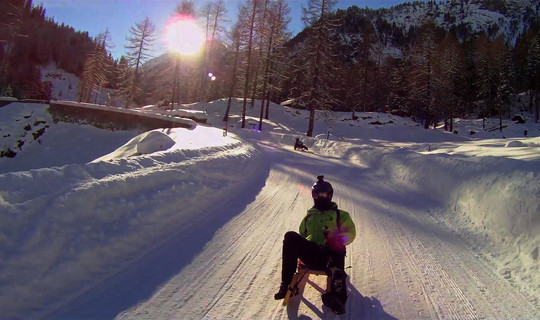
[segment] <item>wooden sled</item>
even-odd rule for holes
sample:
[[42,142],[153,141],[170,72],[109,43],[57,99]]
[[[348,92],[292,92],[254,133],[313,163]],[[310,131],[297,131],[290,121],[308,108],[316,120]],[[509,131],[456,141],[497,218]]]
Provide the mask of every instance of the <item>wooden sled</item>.
[[327,273],[323,270],[319,270],[309,269],[299,258],[298,260],[297,270],[294,275],[290,284],[289,285],[288,290],[283,300],[283,306],[286,306],[290,298],[299,294],[299,288],[298,286],[302,280],[306,276],[312,275],[321,276],[327,276],[327,289],[331,282],[331,277],[327,275]]

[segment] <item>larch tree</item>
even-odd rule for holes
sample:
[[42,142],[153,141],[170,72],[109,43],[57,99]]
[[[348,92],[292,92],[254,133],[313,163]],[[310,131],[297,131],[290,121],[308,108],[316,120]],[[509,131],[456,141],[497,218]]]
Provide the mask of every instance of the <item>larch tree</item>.
[[412,110],[410,110],[409,83],[409,79],[410,65],[409,67],[410,58],[405,54],[404,57],[399,60],[396,67],[392,71],[390,89],[387,100],[387,104],[393,114],[397,114],[403,116],[412,114]]
[[510,48],[505,42],[504,44],[504,49],[501,53],[501,68],[499,71],[499,82],[497,88],[497,105],[499,116],[499,130],[502,131],[503,127],[503,115],[507,114],[509,116],[511,100],[511,97],[514,92],[515,84],[515,68]]
[[25,17],[29,9],[26,1],[16,0],[12,0],[0,3],[0,41],[0,87],[7,87],[10,81],[9,76],[11,73],[11,62],[13,53],[17,40],[21,38],[28,38],[28,36],[23,29]]
[[252,68],[252,62],[251,64],[252,57],[253,43],[255,32],[255,19],[257,15],[258,2],[259,0],[248,0],[250,11],[250,17],[249,22],[245,25],[247,32],[249,35],[247,39],[246,58],[245,70],[244,81],[243,100],[242,105],[242,121],[241,127],[245,129],[246,117],[246,110],[247,98],[249,90],[250,73]]
[[214,0],[206,4],[201,11],[201,15],[205,17],[206,21],[205,26],[205,40],[203,48],[202,59],[200,66],[200,76],[198,92],[197,96],[199,100],[207,100],[207,94],[208,74],[217,67],[215,59],[213,59],[214,47],[216,42],[225,31],[225,24],[228,22],[227,17],[227,8],[224,0]]
[[440,106],[441,111],[445,121],[445,129],[448,131],[453,131],[453,118],[459,114],[463,115],[460,109],[462,105],[461,97],[459,93],[460,89],[460,84],[464,82],[463,75],[465,71],[465,60],[463,52],[457,39],[454,35],[449,33],[436,49],[436,53],[437,61],[435,65],[435,84],[434,88],[436,100]]
[[432,122],[435,126],[437,122],[438,111],[436,109],[434,90],[434,73],[435,51],[436,46],[435,41],[435,26],[433,22],[428,22],[420,28],[420,33],[412,53],[412,66],[410,89],[410,93],[411,103],[415,105],[414,115],[418,116],[424,120],[424,128],[428,128]]
[[376,41],[376,36],[375,31],[373,25],[369,24],[363,31],[362,41],[359,47],[358,63],[360,64],[362,71],[362,76],[358,79],[361,79],[361,103],[362,111],[366,112],[369,99],[369,83],[370,73],[371,73],[371,78],[374,78],[375,72],[371,72],[370,71],[370,66],[372,65],[371,56],[371,52]]
[[119,96],[123,98],[126,108],[129,108],[130,103],[134,101],[136,97],[142,94],[142,90],[138,86],[134,86],[134,70],[130,65],[128,60],[123,55],[120,59],[116,68],[117,78],[119,90],[118,89]]
[[300,65],[301,73],[305,73],[305,82],[307,80],[306,91],[301,92],[297,99],[302,104],[308,107],[310,112],[308,125],[307,136],[313,136],[316,110],[329,110],[335,101],[328,81],[333,72],[333,49],[335,45],[331,38],[331,31],[336,28],[337,22],[329,18],[337,1],[335,0],[309,0],[307,8],[303,6],[303,14],[302,18],[307,28],[308,35],[306,39],[301,61],[304,62]]
[[95,104],[100,93],[100,88],[107,82],[107,78],[110,71],[111,62],[108,53],[108,43],[110,40],[110,35],[108,29],[104,33],[100,34],[95,40],[96,44],[95,49],[88,57],[84,65],[84,69],[79,90],[79,101],[90,102],[93,96],[93,101]]
[[275,79],[279,77],[279,69],[281,57],[280,50],[285,41],[289,39],[290,34],[287,30],[287,26],[290,21],[290,8],[285,0],[277,0],[270,3],[268,15],[268,24],[265,42],[266,48],[266,53],[263,62],[264,67],[263,82],[261,94],[261,117],[259,127],[260,131],[262,128],[262,117],[264,108],[264,118],[269,119],[269,108],[271,91],[276,90]]
[[196,9],[193,0],[182,0],[175,8],[175,14],[187,16],[192,17],[196,17]]
[[[175,102],[180,103],[181,98],[180,85],[180,77],[179,73],[180,65],[179,56],[175,54],[174,58],[173,69],[173,81],[172,85],[170,106],[173,110]],[[194,19],[197,15],[197,14],[194,2],[191,0],[183,0],[175,7],[174,14],[181,17],[186,17]]]
[[251,104],[252,108],[255,107],[255,102],[256,96],[259,90],[258,82],[260,78],[260,71],[263,58],[264,50],[264,43],[266,39],[268,25],[267,24],[267,18],[269,7],[269,0],[261,0],[261,8],[258,12],[258,17],[256,20],[256,44],[257,56],[254,62],[254,67],[252,79],[253,81],[251,99]]
[[505,44],[503,39],[500,37],[491,42],[487,37],[488,36],[483,33],[476,42],[476,56],[477,78],[476,82],[478,87],[478,94],[477,99],[484,101],[483,110],[479,110],[482,117],[488,117],[497,114],[498,109],[497,106],[497,93],[501,78],[500,70],[502,70],[504,61]]
[[[127,51],[126,59],[129,65],[133,70],[131,80],[123,83],[123,85],[127,85],[126,91],[127,95],[131,99],[128,103],[134,100],[142,91],[140,88],[140,78],[139,69],[141,65],[151,57],[150,53],[152,45],[155,40],[155,35],[156,27],[147,16],[143,21],[137,22],[134,26],[130,28],[130,35],[127,37],[128,43],[125,47]],[[124,69],[124,76],[128,76],[125,73]]]
[[5,90],[17,97],[22,98],[48,99],[50,95],[50,87],[45,85],[41,82],[39,65],[47,61],[50,56],[50,42],[43,26],[45,22],[45,10],[42,5],[34,6],[32,0],[2,0],[0,4],[0,91]]
[[230,73],[231,77],[229,84],[228,100],[226,109],[224,115],[223,120],[225,123],[225,135],[228,130],[228,126],[229,116],[232,100],[235,91],[237,80],[237,74],[239,61],[241,41],[241,27],[238,22],[233,28],[231,32],[231,43],[233,48],[234,46],[233,63],[232,61],[233,68]]
[[[540,114],[539,99],[540,101],[540,36],[537,35],[532,41],[527,56],[527,73],[529,80],[530,97],[530,101],[534,100],[534,119],[535,123],[538,123]],[[530,105],[532,106],[532,102]]]

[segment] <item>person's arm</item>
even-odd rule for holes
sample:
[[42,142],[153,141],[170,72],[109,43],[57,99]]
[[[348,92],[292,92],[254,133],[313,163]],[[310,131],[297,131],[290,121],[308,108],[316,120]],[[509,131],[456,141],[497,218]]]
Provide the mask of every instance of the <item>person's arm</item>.
[[353,241],[356,235],[355,225],[347,211],[340,210],[340,227],[339,231],[337,224],[328,229],[325,233],[326,240],[326,244],[335,250],[339,250]]
[[304,217],[299,227],[299,233],[302,237],[307,238],[306,217]]
[[344,211],[341,211],[341,236],[343,240],[344,245],[348,245],[353,242],[356,236],[356,232],[355,225],[348,212]]

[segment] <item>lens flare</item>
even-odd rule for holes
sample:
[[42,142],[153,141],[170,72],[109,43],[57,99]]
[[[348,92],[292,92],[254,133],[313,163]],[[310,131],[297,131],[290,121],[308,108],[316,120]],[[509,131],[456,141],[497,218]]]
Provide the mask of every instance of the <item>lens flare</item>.
[[169,49],[170,49],[181,54],[194,54],[200,49],[204,40],[204,34],[194,20],[188,18],[183,16],[176,17],[167,24],[166,31],[166,38]]

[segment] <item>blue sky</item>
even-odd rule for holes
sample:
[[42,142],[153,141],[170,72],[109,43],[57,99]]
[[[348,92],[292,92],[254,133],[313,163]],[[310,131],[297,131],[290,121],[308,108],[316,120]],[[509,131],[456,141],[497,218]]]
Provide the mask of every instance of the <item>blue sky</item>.
[[[70,26],[79,31],[88,31],[90,36],[94,37],[108,29],[112,37],[112,45],[111,52],[115,58],[119,58],[125,51],[124,47],[130,28],[147,17],[156,25],[156,32],[162,33],[167,20],[180,0],[33,0],[36,5],[42,4],[46,10],[46,16],[52,18],[59,24],[63,23]],[[388,7],[408,1],[400,0],[340,0],[336,8],[346,8],[353,5],[374,8]],[[291,9],[291,22],[288,28],[295,33],[301,31],[303,27],[300,17],[302,12],[301,8],[307,4],[307,0],[292,0],[288,2]],[[228,7],[228,18],[231,22],[236,20],[239,5],[245,3],[245,0],[226,0]],[[158,56],[167,50],[164,43],[156,41],[153,55]],[[196,5],[207,1],[195,1]]]

